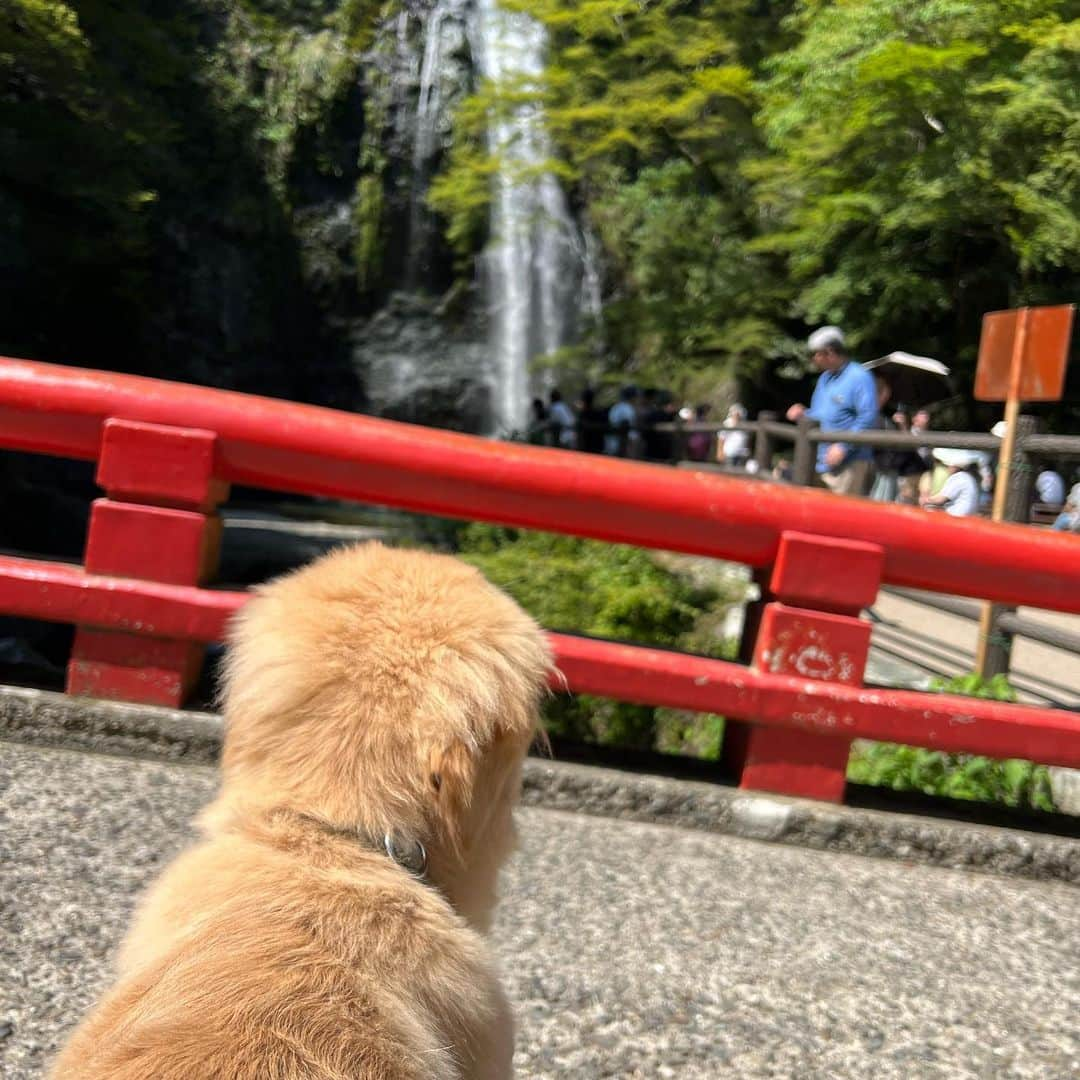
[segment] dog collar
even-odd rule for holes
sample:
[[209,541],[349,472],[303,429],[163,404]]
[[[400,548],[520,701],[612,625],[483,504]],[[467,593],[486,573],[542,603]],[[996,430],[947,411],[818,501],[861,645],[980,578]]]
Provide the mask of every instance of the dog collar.
[[383,853],[412,876],[421,880],[426,879],[428,867],[428,856],[425,846],[419,839],[412,838],[404,839],[388,829],[379,840],[363,831],[338,826],[313,815],[293,811],[291,816],[316,827],[319,831],[358,843],[367,848]]
[[426,877],[428,866],[428,858],[426,848],[419,839],[413,839],[409,842],[403,843],[389,831],[384,834],[383,841],[383,849],[389,858],[415,877],[422,879]]

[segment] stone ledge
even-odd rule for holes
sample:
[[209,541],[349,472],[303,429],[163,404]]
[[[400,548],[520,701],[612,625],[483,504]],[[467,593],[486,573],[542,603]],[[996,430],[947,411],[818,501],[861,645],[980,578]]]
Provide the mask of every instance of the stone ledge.
[[[1080,884],[1080,841],[1069,838],[751,793],[720,785],[620,772],[611,769],[531,758],[526,764],[523,801],[526,805],[660,824],[772,842],[970,870]],[[214,765],[220,750],[223,726],[218,715],[116,703],[24,688],[0,687],[0,738],[21,743],[201,765]]]

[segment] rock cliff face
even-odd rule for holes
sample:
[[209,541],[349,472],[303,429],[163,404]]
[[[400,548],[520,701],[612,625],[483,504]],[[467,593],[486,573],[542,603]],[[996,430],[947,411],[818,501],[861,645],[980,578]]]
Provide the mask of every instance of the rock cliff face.
[[[0,353],[235,389],[473,432],[508,435],[523,428],[530,395],[541,388],[529,362],[566,345],[576,332],[585,266],[581,236],[555,180],[543,170],[550,150],[536,106],[511,107],[492,122],[487,142],[504,163],[491,177],[491,222],[455,252],[426,196],[453,143],[456,109],[482,79],[514,83],[541,73],[546,40],[539,26],[486,0],[189,0],[122,11],[77,0],[56,3],[56,26],[30,0],[0,12],[0,54],[15,58],[0,75]],[[0,491],[10,512],[0,522],[0,545],[78,555],[92,486],[77,465],[0,452]]]
[[[35,5],[16,0],[17,18],[0,31],[24,35],[1,97],[4,144],[14,151],[0,166],[0,352],[222,386],[479,431],[507,432],[523,421],[531,390],[528,361],[567,344],[575,331],[581,243],[556,182],[541,171],[547,148],[536,109],[512,109],[489,133],[510,164],[536,174],[517,181],[510,168],[491,177],[493,215],[468,254],[453,253],[427,200],[428,187],[453,142],[455,109],[481,78],[512,80],[541,72],[545,40],[538,26],[481,0],[181,0],[164,15],[150,5],[131,17],[75,0],[54,7],[71,12],[64,33],[35,21]],[[77,183],[56,172],[64,156],[96,163]]]
[[338,324],[353,371],[366,389],[368,410],[392,418],[477,432],[492,428],[492,392],[488,321],[472,265],[456,266],[441,223],[426,203],[427,189],[452,141],[454,110],[474,86],[475,71],[469,37],[470,0],[416,0],[402,4],[379,24],[359,74],[365,89],[366,132],[357,160],[372,171],[359,176],[348,210],[353,260],[339,263],[341,274],[353,277],[355,301]]
[[455,263],[440,222],[427,203],[428,188],[454,141],[453,119],[458,105],[480,79],[510,85],[541,76],[546,42],[541,27],[528,18],[502,11],[492,0],[426,0],[403,5],[380,24],[364,70],[366,133],[359,160],[370,163],[379,182],[360,177],[351,216],[358,283],[378,309],[374,316],[347,319],[353,367],[366,388],[371,411],[470,430],[506,434],[524,429],[529,397],[538,388],[529,363],[569,344],[576,334],[586,249],[557,181],[542,168],[552,152],[535,105],[518,106],[491,119],[486,141],[502,164],[491,180],[491,218],[472,258]]

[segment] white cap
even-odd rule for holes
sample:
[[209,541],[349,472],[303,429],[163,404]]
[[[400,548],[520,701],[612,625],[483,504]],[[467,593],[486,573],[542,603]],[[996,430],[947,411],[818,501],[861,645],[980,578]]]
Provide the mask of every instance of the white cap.
[[838,326],[828,325],[818,329],[809,336],[807,343],[808,349],[812,353],[832,347],[843,349],[845,345],[845,338],[842,330]]
[[990,431],[992,435],[1000,439],[1004,439],[1007,429],[1007,424],[1003,419],[994,424]]
[[961,449],[935,448],[933,452],[933,457],[945,465],[950,467],[967,468],[979,462],[981,456],[975,451]]

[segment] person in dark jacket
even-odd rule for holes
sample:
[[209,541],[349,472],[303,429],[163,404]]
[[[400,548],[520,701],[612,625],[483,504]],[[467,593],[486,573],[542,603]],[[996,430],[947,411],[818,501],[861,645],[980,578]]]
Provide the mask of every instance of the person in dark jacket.
[[[899,500],[902,478],[921,475],[925,467],[918,453],[910,449],[885,447],[874,450],[875,477],[869,497],[877,501],[893,502]],[[876,374],[875,379],[879,407],[878,426],[880,430],[908,432],[909,422],[905,405],[892,406],[892,387],[882,376]]]
[[607,410],[597,407],[595,403],[595,391],[588,387],[583,391],[577,406],[579,422],[579,449],[591,453],[604,453],[604,435],[607,424]]

